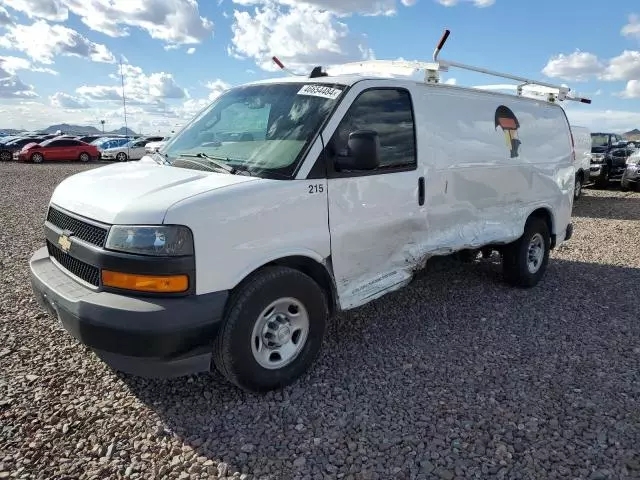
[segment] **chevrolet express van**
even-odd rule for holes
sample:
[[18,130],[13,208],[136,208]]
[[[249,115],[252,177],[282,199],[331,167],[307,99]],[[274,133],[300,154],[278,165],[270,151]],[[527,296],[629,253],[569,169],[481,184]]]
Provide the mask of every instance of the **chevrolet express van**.
[[75,174],[62,181],[52,194],[44,227],[45,244],[30,260],[33,289],[39,301],[75,337],[115,369],[141,376],[172,376],[217,370],[242,389],[264,391],[288,385],[308,370],[320,352],[328,318],[339,311],[353,309],[406,285],[431,256],[490,249],[501,253],[505,280],[514,287],[533,288],[545,274],[551,249],[570,238],[575,172],[571,130],[563,109],[554,102],[412,79],[351,74],[334,76],[324,73],[307,77],[276,78],[230,88],[182,128],[163,149],[136,162],[109,165]]

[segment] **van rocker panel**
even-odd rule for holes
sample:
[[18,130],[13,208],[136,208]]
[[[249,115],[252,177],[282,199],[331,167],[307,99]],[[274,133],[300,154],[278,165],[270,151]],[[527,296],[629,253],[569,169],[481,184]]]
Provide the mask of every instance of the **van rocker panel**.
[[145,376],[173,376],[210,370],[212,347],[228,296],[228,292],[217,292],[204,295],[168,298],[131,296],[92,290],[69,277],[52,262],[45,246],[34,253],[29,262],[32,288],[40,306],[60,321],[65,329],[80,342],[94,350],[117,369],[129,373]]

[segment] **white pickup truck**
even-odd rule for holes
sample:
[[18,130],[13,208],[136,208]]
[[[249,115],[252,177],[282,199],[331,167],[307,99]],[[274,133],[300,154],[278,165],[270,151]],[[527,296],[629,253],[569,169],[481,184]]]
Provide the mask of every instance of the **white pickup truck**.
[[164,150],[134,163],[115,164],[73,175],[59,184],[52,195],[45,224],[46,245],[30,258],[33,289],[42,306],[59,319],[68,331],[116,369],[144,376],[183,375],[217,368],[227,379],[246,390],[262,391],[286,386],[304,373],[319,355],[329,315],[362,305],[406,285],[431,256],[487,248],[501,253],[506,282],[517,287],[535,287],[546,271],[550,250],[570,238],[575,172],[571,131],[564,111],[553,98],[540,100],[442,84],[434,78],[438,64],[428,64],[428,81],[360,75],[329,75],[316,71],[309,77],[278,78],[230,88],[174,136]]

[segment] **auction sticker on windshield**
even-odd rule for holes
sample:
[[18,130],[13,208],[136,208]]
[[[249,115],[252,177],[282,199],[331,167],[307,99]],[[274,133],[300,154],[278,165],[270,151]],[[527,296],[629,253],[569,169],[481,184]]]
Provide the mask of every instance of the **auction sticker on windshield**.
[[335,100],[342,93],[341,89],[320,85],[314,85],[312,84],[303,86],[298,93],[298,95],[303,95],[321,97],[330,99]]

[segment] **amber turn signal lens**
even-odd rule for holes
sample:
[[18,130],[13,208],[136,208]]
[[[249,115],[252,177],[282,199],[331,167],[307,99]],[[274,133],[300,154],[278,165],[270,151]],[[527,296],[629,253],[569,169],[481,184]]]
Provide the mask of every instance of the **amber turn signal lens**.
[[185,292],[188,288],[188,278],[186,275],[154,276],[122,273],[104,270],[102,272],[102,281],[105,286],[123,289],[148,292],[167,293],[174,293]]

